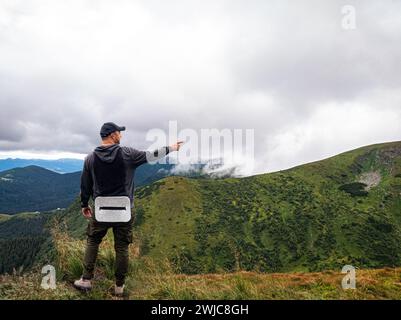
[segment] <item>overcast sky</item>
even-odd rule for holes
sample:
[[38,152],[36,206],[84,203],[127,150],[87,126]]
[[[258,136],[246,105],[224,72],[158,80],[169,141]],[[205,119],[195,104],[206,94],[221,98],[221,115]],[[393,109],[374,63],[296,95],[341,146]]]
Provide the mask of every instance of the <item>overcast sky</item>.
[[[122,144],[145,150],[152,143],[145,140],[146,133],[153,128],[167,130],[169,120],[177,120],[179,128],[255,129],[255,167],[244,174],[273,171],[320,159],[364,145],[401,139],[401,1],[381,0],[340,1],[260,0],[195,1],[71,0],[0,0],[0,157],[70,157],[88,153],[98,144],[100,127],[103,122],[113,121],[128,127]],[[343,29],[343,4],[353,5],[356,13],[356,29]]]

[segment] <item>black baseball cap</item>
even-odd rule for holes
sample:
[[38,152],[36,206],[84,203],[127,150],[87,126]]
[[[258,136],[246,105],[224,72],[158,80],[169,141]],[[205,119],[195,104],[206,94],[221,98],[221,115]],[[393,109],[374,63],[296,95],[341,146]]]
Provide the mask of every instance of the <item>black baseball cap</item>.
[[100,131],[100,134],[102,138],[104,138],[117,131],[122,132],[120,131],[124,131],[127,129],[123,126],[121,127],[112,122],[106,122],[108,123],[104,123]]

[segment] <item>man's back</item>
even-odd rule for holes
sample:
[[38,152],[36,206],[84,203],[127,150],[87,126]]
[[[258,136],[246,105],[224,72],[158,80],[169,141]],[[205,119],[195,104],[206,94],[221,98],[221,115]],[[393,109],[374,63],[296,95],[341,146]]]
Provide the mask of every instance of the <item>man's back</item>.
[[114,148],[118,151],[113,153],[116,156],[110,161],[106,160],[103,153],[98,152],[94,152],[93,161],[93,168],[95,185],[97,186],[99,195],[103,197],[118,196],[129,196],[129,190],[126,190],[125,184],[127,179],[126,174],[127,174],[126,165],[122,155],[122,148]]

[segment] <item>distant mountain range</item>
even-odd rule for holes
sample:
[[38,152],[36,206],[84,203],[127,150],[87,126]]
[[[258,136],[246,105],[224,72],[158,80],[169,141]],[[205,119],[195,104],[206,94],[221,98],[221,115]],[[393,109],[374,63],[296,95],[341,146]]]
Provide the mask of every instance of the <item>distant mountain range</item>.
[[16,168],[20,168],[30,166],[37,166],[53,171],[60,173],[71,173],[81,171],[83,166],[83,161],[78,159],[62,159],[54,160],[32,159],[13,159],[10,158],[6,159],[0,159],[0,172]]
[[6,171],[0,172],[0,213],[13,214],[26,211],[46,211],[54,209],[68,207],[72,201],[74,201],[79,193],[80,177],[80,172],[61,174],[36,166],[29,166],[24,168],[16,168]]

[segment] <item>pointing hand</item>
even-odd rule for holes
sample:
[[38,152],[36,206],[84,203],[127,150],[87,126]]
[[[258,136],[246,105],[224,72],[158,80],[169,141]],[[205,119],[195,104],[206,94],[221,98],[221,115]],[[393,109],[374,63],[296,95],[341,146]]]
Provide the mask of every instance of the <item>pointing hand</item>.
[[170,146],[170,147],[172,150],[173,151],[179,151],[179,150],[184,142],[185,141],[178,141],[178,142]]

